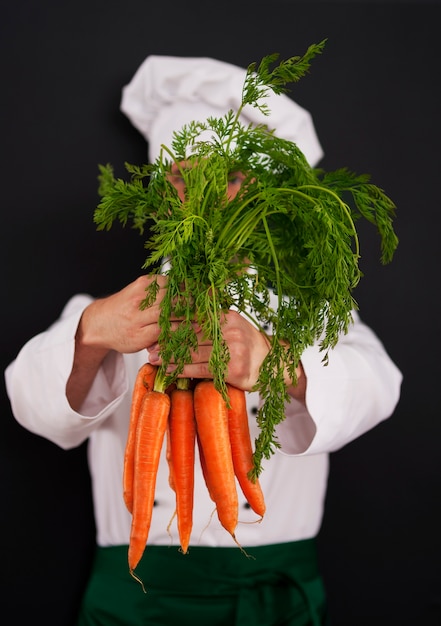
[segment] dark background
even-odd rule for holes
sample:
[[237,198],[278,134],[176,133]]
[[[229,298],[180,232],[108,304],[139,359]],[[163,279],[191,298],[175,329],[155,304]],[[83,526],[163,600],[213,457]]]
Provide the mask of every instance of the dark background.
[[[441,492],[439,387],[440,325],[435,300],[439,288],[438,232],[440,143],[439,48],[440,4],[420,2],[244,2],[225,6],[206,3],[157,3],[144,0],[63,0],[23,1],[3,6],[0,23],[1,129],[1,262],[3,281],[1,313],[1,357],[3,370],[26,340],[48,326],[59,314],[68,297],[81,290],[98,296],[120,288],[138,275],[145,255],[138,232],[115,227],[108,233],[97,233],[91,217],[97,202],[97,164],[109,162],[123,175],[123,162],[144,163],[147,145],[119,111],[120,90],[148,54],[212,56],[244,66],[275,50],[285,57],[303,53],[308,45],[329,38],[324,54],[314,60],[310,74],[296,85],[291,96],[311,111],[326,155],[321,165],[327,169],[347,166],[358,173],[366,173],[393,198],[398,207],[396,228],[401,243],[391,266],[379,263],[379,239],[369,226],[360,225],[364,277],[356,293],[363,318],[374,328],[405,375],[401,400],[393,417],[331,457],[331,472],[326,513],[319,539],[320,556],[329,593],[334,626],[441,625],[441,521],[439,502]],[[51,626],[71,626],[87,572],[94,537],[85,446],[68,452],[24,430],[14,421],[3,386],[1,398],[1,609],[20,626],[36,622]]]

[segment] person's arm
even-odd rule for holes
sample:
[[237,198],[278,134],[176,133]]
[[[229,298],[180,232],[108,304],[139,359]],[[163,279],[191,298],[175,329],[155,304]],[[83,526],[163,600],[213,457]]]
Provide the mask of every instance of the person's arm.
[[282,446],[282,451],[289,454],[312,454],[335,451],[363,434],[391,416],[399,400],[402,377],[401,373],[386,351],[383,344],[372,330],[360,320],[358,314],[353,312],[354,323],[350,325],[348,333],[342,335],[334,349],[330,351],[328,365],[323,364],[323,354],[317,345],[307,348],[302,355],[302,364],[307,382],[305,393],[305,405],[292,401],[286,408],[286,418],[277,428],[277,434]]
[[[157,322],[158,303],[141,312],[139,305],[145,294],[145,290],[153,278],[142,276],[119,292],[106,298],[95,300],[87,296],[77,296],[68,303],[60,319],[47,330],[28,341],[5,372],[7,390],[14,415],[19,423],[29,430],[53,441],[62,447],[74,447],[84,441],[98,424],[110,415],[115,406],[119,404],[129,389],[123,354],[140,351],[157,340],[159,330]],[[161,286],[165,285],[165,277],[158,277]]]
[[105,358],[109,354],[109,350],[105,348],[98,348],[84,344],[82,326],[82,317],[75,338],[75,348],[72,369],[66,384],[66,396],[70,406],[75,412],[80,412],[84,402],[90,390],[100,368]]
[[[105,298],[98,299],[90,303],[82,313],[75,336],[75,348],[72,367],[66,386],[66,394],[70,405],[76,412],[80,410],[87,395],[104,360],[111,351],[122,353],[133,353],[144,349],[156,340],[159,332],[157,321],[159,313],[159,302],[164,292],[160,290],[156,304],[143,311],[138,307],[145,296],[146,288],[152,283],[153,277],[142,276],[120,291]],[[157,276],[158,283],[164,288],[165,282],[164,277]]]

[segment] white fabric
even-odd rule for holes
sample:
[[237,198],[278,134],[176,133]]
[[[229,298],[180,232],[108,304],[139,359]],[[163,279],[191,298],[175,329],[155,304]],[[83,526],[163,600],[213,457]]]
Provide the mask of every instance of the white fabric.
[[[149,159],[152,163],[159,155],[161,143],[170,147],[173,133],[192,121],[204,122],[209,117],[222,117],[230,110],[237,111],[241,103],[242,91],[246,70],[231,64],[211,58],[161,56],[151,55],[141,64],[129,84],[123,88],[121,109],[149,143]],[[277,95],[272,92],[262,101],[270,108],[270,116],[263,115],[258,109],[248,105],[244,109],[241,119],[244,124],[266,124],[277,136],[296,143],[311,165],[315,166],[324,153],[317,137],[310,113],[284,94]]]
[[[399,398],[401,374],[374,333],[355,316],[355,322],[331,353],[329,366],[322,366],[322,355],[315,346],[305,349],[302,359],[307,377],[307,410],[294,400],[286,408],[286,418],[277,431],[283,448],[266,463],[261,478],[268,511],[262,523],[249,523],[257,518],[241,501],[237,539],[245,547],[311,538],[317,534],[322,518],[328,472],[328,453],[351,441],[391,415]],[[51,328],[30,340],[22,349],[5,374],[7,390],[15,417],[24,427],[66,449],[74,447],[89,438],[89,460],[93,490],[98,544],[103,546],[128,544],[131,518],[123,503],[122,490],[123,457],[128,428],[131,391],[137,370],[147,358],[147,351],[124,356],[114,353],[105,361],[80,415],[71,409],[64,394],[73,361],[75,332],[82,312],[92,298],[79,294],[68,303],[61,317]],[[219,524],[213,510],[197,461],[196,491],[192,545],[234,546],[231,538]],[[167,528],[174,511],[174,494],[169,486],[167,462],[162,458],[157,482],[155,507],[148,544],[171,545]],[[249,409],[258,403],[257,394],[248,394]],[[255,418],[250,410],[251,434],[256,435]],[[179,546],[175,523],[172,529],[173,545]]]

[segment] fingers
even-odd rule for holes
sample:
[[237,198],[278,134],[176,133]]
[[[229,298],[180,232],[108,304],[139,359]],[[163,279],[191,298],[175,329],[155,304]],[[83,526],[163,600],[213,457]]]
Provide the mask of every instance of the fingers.
[[[160,276],[141,276],[118,292],[104,298],[97,299],[87,307],[82,316],[82,331],[86,345],[108,349],[123,353],[131,353],[144,349],[158,340],[159,332],[158,320],[160,307],[160,303],[164,297],[166,285],[166,277]],[[140,308],[141,303],[146,297],[149,288],[154,281],[158,286],[154,301],[151,306],[144,309]]]
[[[226,381],[239,388],[246,390],[251,390],[257,381],[261,365],[269,350],[268,341],[259,331],[244,318],[237,313],[233,311],[226,315],[222,329],[224,340],[228,347],[230,358],[227,367],[227,374]],[[198,344],[197,350],[191,353],[191,362],[186,364],[180,376],[191,378],[213,378],[213,372],[209,366],[212,350],[212,342],[206,339],[198,329],[196,333]],[[160,348],[157,343],[148,348],[150,362],[161,365]],[[176,321],[171,324],[172,332],[177,329],[180,321]],[[174,371],[174,364],[172,360],[168,365],[168,372]]]
[[[159,341],[160,334],[159,319],[161,304],[166,292],[167,277],[160,275],[153,276],[141,276],[118,293],[102,301],[102,311],[109,323],[104,325],[107,329],[107,336],[100,338],[101,344],[121,352],[132,352],[144,349],[148,350],[150,363],[161,365]],[[222,318],[222,335],[231,356],[227,366],[227,376],[226,381],[242,389],[252,389],[258,378],[260,367],[269,349],[268,344],[263,335],[252,324],[236,311],[230,311]],[[181,376],[192,378],[214,378],[209,366],[212,350],[212,342],[203,335],[200,327],[194,322],[193,327],[197,340],[197,350],[191,353],[191,362],[186,364]],[[144,310],[140,307],[154,282],[155,288],[151,303]],[[174,316],[171,320],[171,333],[175,332],[183,321],[182,317]],[[174,364],[172,360],[168,365],[171,372]]]
[[[201,339],[201,343],[199,343],[197,351],[191,351],[191,364],[187,364],[186,368],[192,364],[197,366],[197,368],[204,372],[207,371],[208,363],[211,355],[212,347],[211,342]],[[150,362],[156,364],[161,364],[162,362],[160,355],[160,347],[158,343],[155,343],[147,347]],[[172,362],[170,372],[174,368]],[[201,337],[200,332],[197,337]]]

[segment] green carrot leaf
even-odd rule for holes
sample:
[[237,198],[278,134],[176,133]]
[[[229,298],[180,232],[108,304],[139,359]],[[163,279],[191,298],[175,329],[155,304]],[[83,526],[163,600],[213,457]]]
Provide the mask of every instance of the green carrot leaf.
[[[270,349],[260,368],[256,389],[262,396],[263,404],[257,416],[259,431],[255,444],[253,478],[261,473],[263,459],[269,459],[279,445],[276,435],[278,425],[284,418],[286,405],[290,400],[284,380],[285,371],[295,384],[296,370],[305,348],[319,344],[326,365],[339,338],[348,331],[356,304],[352,294],[362,277],[359,261],[361,255],[357,224],[362,218],[374,226],[380,237],[382,263],[390,263],[398,243],[393,224],[396,207],[392,200],[365,175],[356,174],[345,168],[330,172],[311,167],[297,145],[277,136],[277,129],[269,131],[265,124],[245,125],[238,120],[244,105],[256,106],[264,113],[270,112],[265,100],[270,92],[283,93],[308,72],[312,59],[323,51],[325,40],[308,48],[305,54],[280,61],[275,53],[248,67],[242,93],[242,103],[237,112],[229,111],[223,117],[194,121],[175,132],[170,146],[164,146],[155,163],[141,166],[125,163],[129,180],[116,179],[111,165],[99,166],[99,202],[93,217],[98,229],[108,230],[114,222],[129,223],[142,234],[147,231],[145,268],[167,274],[168,287],[161,303],[159,343],[166,385],[175,381],[198,346],[194,322],[199,325],[204,336],[212,345],[209,368],[216,387],[226,398],[226,379],[230,354],[223,337],[225,314],[234,307],[268,337]],[[234,199],[228,198],[228,180],[238,172],[245,176],[240,191]],[[183,202],[172,183],[171,171],[176,165],[186,190]],[[153,280],[140,307],[148,307],[154,302],[159,286]],[[182,320],[176,327],[170,323],[171,315]],[[209,139],[199,140],[200,131],[208,131]]]

